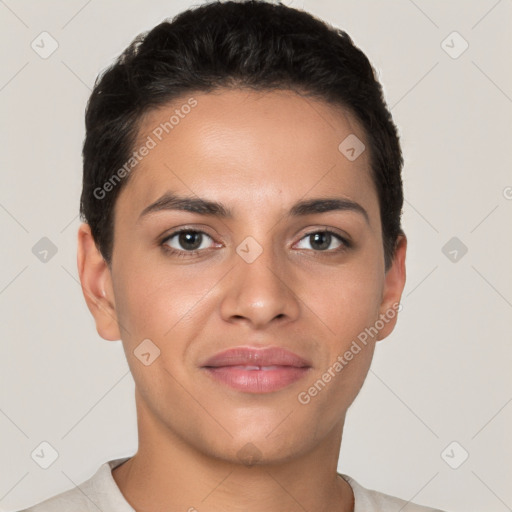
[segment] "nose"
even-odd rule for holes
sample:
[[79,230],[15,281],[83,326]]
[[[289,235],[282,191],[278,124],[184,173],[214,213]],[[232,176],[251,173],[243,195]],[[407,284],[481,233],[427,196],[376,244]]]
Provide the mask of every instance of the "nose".
[[222,318],[227,322],[247,323],[254,329],[260,329],[274,322],[284,323],[296,320],[300,312],[300,301],[292,285],[292,269],[286,267],[286,262],[282,258],[279,262],[270,250],[264,250],[255,261],[249,263],[236,255],[237,260],[235,266],[225,280],[220,309]]

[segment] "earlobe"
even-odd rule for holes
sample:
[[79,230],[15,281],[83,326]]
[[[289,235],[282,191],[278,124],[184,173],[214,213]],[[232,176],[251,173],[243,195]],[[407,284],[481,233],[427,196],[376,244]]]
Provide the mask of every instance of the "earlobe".
[[89,225],[83,222],[79,227],[78,234],[77,263],[80,281],[85,300],[90,311],[94,318],[98,334],[103,338],[110,341],[115,341],[121,338],[118,324],[113,291],[111,273],[109,268],[101,253],[96,246]]
[[402,293],[405,286],[406,278],[406,268],[405,263],[407,244],[407,239],[405,235],[399,235],[396,244],[394,257],[391,266],[386,273],[379,317],[384,325],[377,337],[377,341],[384,339],[392,332],[396,324],[398,315],[398,309]]

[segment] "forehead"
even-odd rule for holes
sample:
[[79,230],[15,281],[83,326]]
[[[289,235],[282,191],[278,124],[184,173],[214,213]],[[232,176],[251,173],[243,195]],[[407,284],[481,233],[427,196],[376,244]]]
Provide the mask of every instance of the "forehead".
[[377,198],[370,172],[369,151],[365,150],[355,160],[347,158],[345,141],[360,144],[357,150],[367,145],[364,132],[356,119],[346,110],[309,97],[303,97],[292,91],[269,91],[261,92],[236,89],[186,95],[160,108],[146,113],[140,123],[138,138],[134,150],[146,146],[150,148],[138,162],[129,181],[120,196],[128,196],[131,208],[139,211],[168,190],[215,199],[230,205],[235,211],[251,203],[254,207],[257,203],[282,205],[308,195],[339,195],[365,203],[368,210],[375,209]]

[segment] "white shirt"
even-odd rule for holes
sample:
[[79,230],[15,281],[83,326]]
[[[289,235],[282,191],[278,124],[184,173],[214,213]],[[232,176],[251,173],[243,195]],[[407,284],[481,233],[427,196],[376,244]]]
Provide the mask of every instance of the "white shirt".
[[[112,470],[132,457],[119,458],[103,463],[94,475],[76,488],[66,491],[20,512],[96,512],[100,510],[104,512],[136,512],[123,496],[112,475]],[[352,488],[355,500],[354,512],[443,512],[439,510],[414,504],[392,496],[364,488],[348,475],[340,474],[349,484]]]

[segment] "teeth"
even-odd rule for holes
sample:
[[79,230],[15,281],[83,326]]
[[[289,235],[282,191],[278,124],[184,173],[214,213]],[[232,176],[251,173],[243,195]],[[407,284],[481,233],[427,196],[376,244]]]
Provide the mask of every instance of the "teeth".
[[245,370],[265,370],[263,371],[269,370],[273,370],[278,368],[278,366],[245,366],[239,365],[241,366],[232,366],[232,368],[240,369]]

